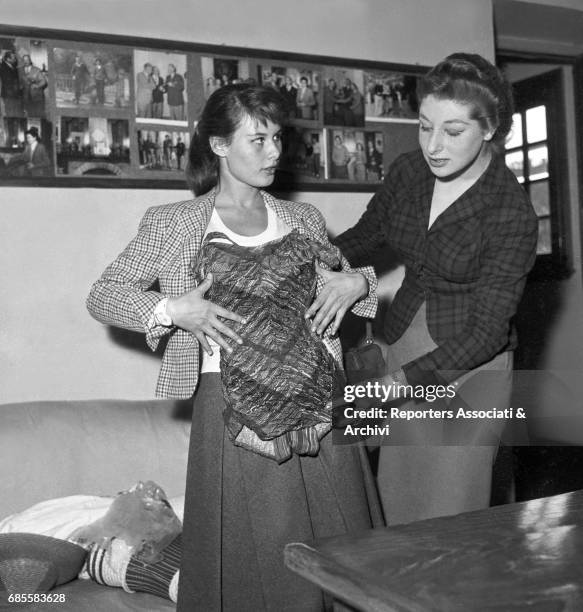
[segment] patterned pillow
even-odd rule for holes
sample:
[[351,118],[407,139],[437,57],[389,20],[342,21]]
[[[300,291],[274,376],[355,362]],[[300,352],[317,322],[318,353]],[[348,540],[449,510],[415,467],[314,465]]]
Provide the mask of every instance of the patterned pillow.
[[54,587],[73,580],[77,575],[85,559],[87,553],[83,548],[57,538],[31,533],[21,533],[16,532],[0,534],[0,603],[10,595],[16,595],[50,591]]

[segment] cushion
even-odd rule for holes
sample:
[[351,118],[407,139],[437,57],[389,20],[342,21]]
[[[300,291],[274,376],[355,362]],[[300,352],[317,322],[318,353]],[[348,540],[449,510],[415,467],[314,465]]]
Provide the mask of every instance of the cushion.
[[0,535],[0,594],[3,590],[4,599],[8,594],[22,594],[49,591],[54,587],[70,581],[76,578],[85,560],[87,553],[81,546],[55,538],[38,534],[22,533],[6,533]]
[[113,501],[114,497],[106,497],[82,495],[76,495],[52,499],[38,503],[23,511],[9,516],[0,521],[0,533],[21,532],[35,533],[61,539],[67,540],[73,531],[89,524],[104,516]]
[[[85,495],[74,495],[65,497],[52,499],[40,502],[23,511],[9,515],[0,521],[0,533],[20,532],[35,533],[67,540],[72,532],[79,528],[89,524],[104,516],[114,500],[114,497],[93,496]],[[184,494],[170,499],[169,503],[178,518],[182,523],[184,512]]]

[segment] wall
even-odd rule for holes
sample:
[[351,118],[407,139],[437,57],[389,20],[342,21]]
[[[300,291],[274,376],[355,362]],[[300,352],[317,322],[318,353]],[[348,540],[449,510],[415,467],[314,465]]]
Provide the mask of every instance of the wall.
[[[187,198],[187,191],[2,188],[0,194],[3,217],[0,232],[4,278],[0,286],[0,401],[117,397],[136,399],[152,397],[158,366],[158,356],[147,353],[142,336],[111,330],[90,319],[83,304],[90,285],[133,235],[147,206]],[[387,61],[430,65],[454,50],[470,50],[494,59],[491,1],[478,0],[298,0],[293,3],[281,0],[213,1],[175,0],[161,4],[158,0],[90,0],[2,0],[0,18],[4,24],[110,33]],[[356,222],[371,194],[339,194],[301,193],[296,198],[313,202],[323,211],[333,235]],[[384,280],[385,293],[392,291],[399,277]]]
[[180,40],[385,61],[430,65],[443,55],[458,49],[472,49],[489,57],[493,57],[492,8],[489,0],[338,0],[295,0],[245,0],[244,4],[231,0],[168,0],[162,4],[159,0],[100,0],[50,0],[2,0],[0,18],[6,24],[32,26]]

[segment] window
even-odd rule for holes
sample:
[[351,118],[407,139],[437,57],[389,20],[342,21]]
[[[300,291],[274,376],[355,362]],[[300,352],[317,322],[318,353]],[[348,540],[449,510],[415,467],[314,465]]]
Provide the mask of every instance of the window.
[[539,219],[539,236],[537,250],[537,254],[552,254],[552,249],[548,157],[547,130],[547,117],[545,104],[528,109],[523,112],[514,114],[512,131],[506,146],[506,163],[526,189]]
[[513,85],[515,97],[516,112],[513,116],[512,130],[506,143],[506,163],[526,190],[539,220],[539,230],[536,271],[556,277],[564,276],[568,271],[565,243],[566,239],[563,211],[566,200],[566,187],[565,164],[559,163],[563,153],[561,139],[565,139],[564,130],[562,81],[560,69],[517,82]]

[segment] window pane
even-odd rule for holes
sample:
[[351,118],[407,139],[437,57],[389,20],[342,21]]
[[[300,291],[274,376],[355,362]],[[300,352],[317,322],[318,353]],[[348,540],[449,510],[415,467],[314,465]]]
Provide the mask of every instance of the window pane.
[[546,121],[546,110],[545,106],[539,106],[527,110],[526,113],[527,142],[532,143],[537,142],[542,140],[546,140],[547,136]]
[[515,113],[512,118],[513,119],[512,126],[509,137],[506,142],[506,148],[512,148],[522,146],[522,115],[519,113]]
[[532,180],[548,178],[548,152],[546,144],[541,146],[533,147],[528,150],[528,171],[529,179]]
[[549,192],[549,181],[542,181],[540,182],[532,183],[530,186],[530,197],[535,211],[538,216],[546,216],[550,215]]
[[506,164],[511,171],[513,172],[520,182],[524,182],[523,154],[522,151],[517,151],[512,153],[506,154]]
[[552,253],[551,232],[551,228],[550,219],[546,218],[547,219],[539,219],[539,226],[537,250],[537,254],[548,254]]

